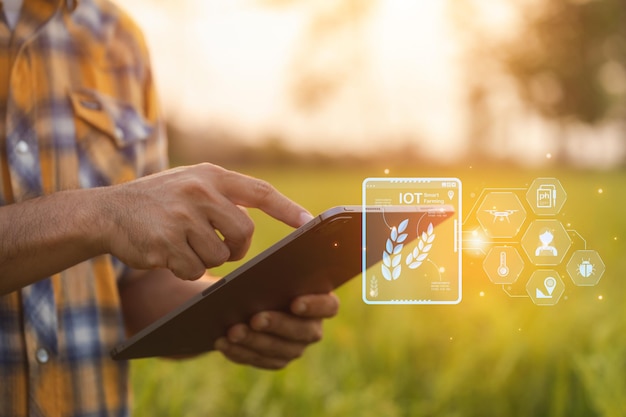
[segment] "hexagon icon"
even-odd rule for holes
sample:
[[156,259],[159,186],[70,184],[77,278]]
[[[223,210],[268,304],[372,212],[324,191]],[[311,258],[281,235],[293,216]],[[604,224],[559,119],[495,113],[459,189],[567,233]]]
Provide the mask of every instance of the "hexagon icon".
[[539,219],[532,222],[529,226],[521,240],[521,244],[528,257],[532,264],[540,266],[552,266],[561,264],[572,243],[571,238],[560,221],[554,219],[544,220]]
[[515,248],[510,246],[495,246],[490,249],[485,258],[483,264],[483,268],[492,283],[497,284],[511,284],[515,282],[523,270],[524,266],[523,259]]
[[490,192],[485,197],[478,208],[476,215],[479,222],[489,237],[502,238],[508,238],[516,236],[525,220],[526,216],[526,211],[516,194],[512,192]]
[[538,270],[533,273],[526,285],[527,293],[536,305],[556,305],[564,292],[565,286],[557,271],[551,270]]
[[559,213],[563,206],[567,198],[566,193],[559,180],[555,178],[536,178],[532,183],[527,192],[526,197],[528,202],[534,213],[541,216],[544,215],[555,215]]
[[567,265],[566,269],[574,284],[578,286],[592,286],[597,285],[605,270],[605,265],[597,251],[591,250],[577,250],[572,255]]

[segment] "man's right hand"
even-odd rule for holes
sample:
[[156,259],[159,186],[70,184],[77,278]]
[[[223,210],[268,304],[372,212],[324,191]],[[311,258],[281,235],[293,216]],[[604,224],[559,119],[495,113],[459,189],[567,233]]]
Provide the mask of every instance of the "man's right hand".
[[254,207],[291,226],[298,227],[313,217],[304,209],[287,198],[267,182],[205,163],[193,166],[176,168],[119,185],[91,189],[65,191],[15,204],[0,207],[0,294],[10,292],[98,255],[110,253],[135,269],[167,268],[182,279],[196,279],[203,275],[206,269],[244,256],[249,246],[254,227],[244,208]]
[[131,182],[112,187],[103,195],[104,225],[103,243],[105,252],[111,253],[128,265],[136,269],[168,268],[177,276],[184,279],[196,279],[202,276],[207,269],[229,261],[241,259],[248,250],[255,225],[242,207],[259,208],[268,214],[294,227],[302,225],[312,217],[307,211],[284,196],[267,182],[206,163],[198,165],[173,169]]

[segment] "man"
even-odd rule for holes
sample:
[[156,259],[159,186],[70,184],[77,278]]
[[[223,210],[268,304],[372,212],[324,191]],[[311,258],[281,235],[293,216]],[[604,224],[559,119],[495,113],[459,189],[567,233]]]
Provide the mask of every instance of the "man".
[[[124,337],[125,331],[134,332],[207,286],[206,269],[245,255],[254,225],[241,207],[256,207],[294,227],[310,219],[310,214],[262,181],[208,164],[166,170],[166,141],[159,119],[148,56],[141,34],[129,18],[107,0],[23,0],[4,0],[4,19],[0,24],[0,315],[0,416],[128,416],[128,364],[111,360],[107,351]],[[292,303],[292,314],[262,311],[249,322],[236,325],[215,345],[229,360],[265,368],[282,368],[321,336],[321,319],[334,316],[339,304],[332,294],[299,297]]]

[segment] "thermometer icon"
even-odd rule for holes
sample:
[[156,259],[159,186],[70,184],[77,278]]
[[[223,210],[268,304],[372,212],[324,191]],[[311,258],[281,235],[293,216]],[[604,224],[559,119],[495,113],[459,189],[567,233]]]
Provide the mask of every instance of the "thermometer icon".
[[506,277],[509,273],[509,268],[506,263],[507,261],[506,252],[501,250],[500,255],[500,264],[497,270],[498,275],[501,277]]

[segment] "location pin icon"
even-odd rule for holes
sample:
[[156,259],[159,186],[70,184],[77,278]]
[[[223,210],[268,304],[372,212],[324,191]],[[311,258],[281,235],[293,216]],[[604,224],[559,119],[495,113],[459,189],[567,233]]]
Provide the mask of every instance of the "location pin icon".
[[447,194],[448,194],[449,199],[452,200],[452,197],[453,199],[455,193],[454,192],[453,190],[449,190]]
[[553,293],[556,286],[556,279],[552,277],[548,277],[544,280],[544,284],[549,296],[552,296],[552,292]]

